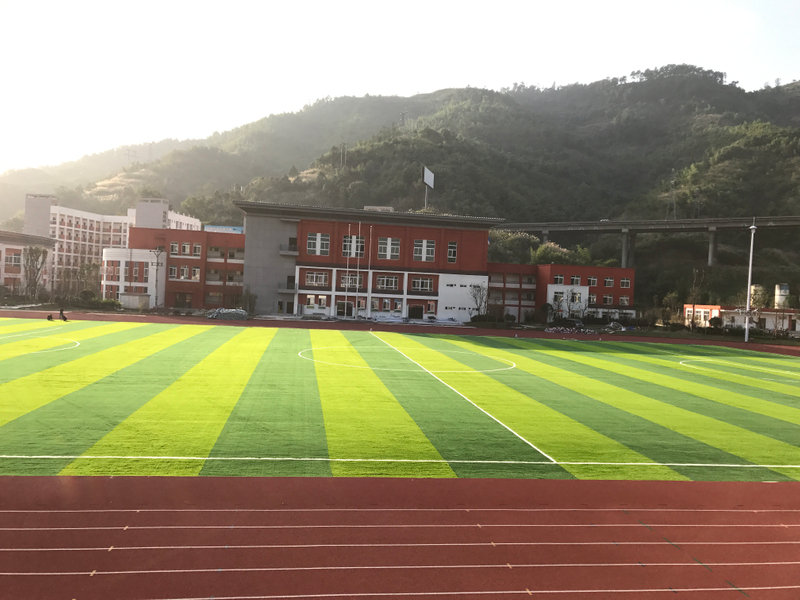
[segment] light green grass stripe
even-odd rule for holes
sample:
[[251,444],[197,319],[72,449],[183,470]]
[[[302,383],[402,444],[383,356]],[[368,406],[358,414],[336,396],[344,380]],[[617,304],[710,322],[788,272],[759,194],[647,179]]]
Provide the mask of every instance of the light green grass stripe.
[[[442,354],[432,352],[429,347],[414,340],[409,336],[391,333],[375,334],[396,347],[402,346],[406,355],[431,371],[437,371],[437,376],[517,433],[559,462],[638,462],[655,463],[651,459],[526,395],[503,384],[489,376],[470,369],[462,363]],[[593,479],[606,479],[611,471],[624,479],[687,479],[667,467],[648,467],[646,471],[635,467],[611,467],[607,469],[581,465],[562,465],[565,470],[580,478]],[[500,350],[479,348],[470,342],[448,340],[454,345],[486,356],[504,359],[519,363],[520,357]],[[468,371],[454,373],[446,371]],[[506,364],[498,360],[499,365]]]
[[[598,380],[586,377],[574,371],[552,367],[536,361],[539,365],[537,374],[563,386],[669,428],[677,432],[740,457],[754,464],[800,464],[800,448],[703,415],[698,414]],[[536,351],[571,362],[610,371],[628,377],[632,368],[612,362],[584,356],[582,352],[551,350],[538,346]],[[658,374],[646,371],[647,381],[659,386]],[[530,345],[516,340],[507,340],[510,344],[530,350]]]
[[172,328],[123,345],[113,347],[0,385],[0,426],[55,400],[85,387],[169,346],[206,329],[202,326],[186,326],[188,329]]
[[[651,370],[637,368],[628,364],[622,364],[607,360],[597,347],[589,347],[571,342],[563,342],[564,346],[574,351],[542,350],[556,356],[600,368],[605,370],[720,403],[795,424],[800,424],[800,409],[736,392],[655,372]],[[635,354],[627,354],[624,359],[646,363],[662,368],[689,373],[694,377],[708,377],[753,388],[766,390],[794,396],[800,395],[800,390],[787,385],[764,381],[763,385],[754,383],[752,378],[731,373],[723,375],[701,371],[680,365],[678,362]]]
[[[233,409],[275,333],[275,329],[257,328],[246,328],[214,351],[176,381],[127,418],[83,454],[90,456],[147,456],[202,457],[208,456]],[[203,466],[203,461],[160,460],[78,459],[61,471],[62,475],[198,475]]]
[[45,330],[59,327],[60,322],[40,321],[33,321],[29,320],[22,323],[13,324],[5,326],[0,329],[0,341],[7,339],[17,340],[20,337],[7,337],[17,333],[38,330]]
[[[443,461],[442,457],[430,441],[382,382],[339,331],[312,330],[311,338],[315,368],[330,458],[389,459],[422,459]],[[331,464],[332,473],[337,476],[436,477],[455,477],[455,472],[445,463],[343,463],[335,462]],[[353,365],[361,369],[342,367],[336,364]]]
[[80,343],[86,340],[102,337],[110,334],[142,327],[143,323],[111,323],[102,325],[82,324],[76,328],[37,332],[35,335],[47,336],[49,337],[20,336],[7,343],[0,345],[0,361],[6,360],[63,346],[73,346],[75,342]]

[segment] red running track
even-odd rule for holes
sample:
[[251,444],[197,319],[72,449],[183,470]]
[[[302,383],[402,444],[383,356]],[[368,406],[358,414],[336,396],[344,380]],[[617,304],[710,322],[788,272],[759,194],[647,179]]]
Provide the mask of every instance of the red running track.
[[795,600],[800,597],[800,483],[616,482],[525,480],[426,480],[306,478],[140,478],[0,477],[0,599],[134,600],[282,598],[507,598],[512,597],[617,599],[622,598],[758,598]]

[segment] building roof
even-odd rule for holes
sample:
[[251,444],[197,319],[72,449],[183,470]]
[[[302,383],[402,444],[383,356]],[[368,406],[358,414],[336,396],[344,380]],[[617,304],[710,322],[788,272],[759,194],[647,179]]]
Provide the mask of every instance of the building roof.
[[339,221],[346,220],[377,224],[408,225],[434,227],[443,227],[467,229],[488,229],[502,223],[504,219],[468,216],[422,213],[378,211],[372,210],[283,204],[247,201],[237,201],[233,203],[248,215],[292,219],[306,219]]
[[45,246],[51,248],[55,247],[55,240],[49,237],[40,236],[22,233],[3,230],[0,230],[0,243],[15,244],[26,246]]

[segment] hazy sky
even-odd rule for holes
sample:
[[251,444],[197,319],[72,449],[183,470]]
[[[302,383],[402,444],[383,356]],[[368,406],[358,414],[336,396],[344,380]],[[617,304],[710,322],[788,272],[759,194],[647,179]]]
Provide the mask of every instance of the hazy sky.
[[299,111],[304,105],[324,96],[403,95],[469,85],[497,89],[518,82],[543,85],[587,82],[671,63],[688,63],[723,72],[749,91],[780,78],[785,84],[800,78],[800,0],[649,1],[502,1],[469,3],[464,1],[347,2],[277,2],[145,0],[64,1],[0,0],[0,173],[7,169],[58,163],[119,146],[171,138],[201,138],[275,113]]

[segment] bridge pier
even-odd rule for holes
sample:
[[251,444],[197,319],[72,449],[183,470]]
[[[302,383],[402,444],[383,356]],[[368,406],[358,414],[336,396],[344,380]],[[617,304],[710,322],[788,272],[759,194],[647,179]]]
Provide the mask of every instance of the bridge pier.
[[549,231],[545,229],[542,232],[541,243],[544,244],[548,243],[548,237]]
[[716,261],[717,238],[716,233],[716,227],[709,227],[708,231],[709,235],[708,262],[708,266],[711,267],[715,265]]
[[634,265],[636,232],[632,232],[627,229],[623,229],[622,236],[622,245],[621,268],[632,268]]

